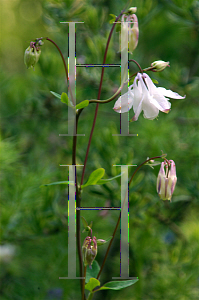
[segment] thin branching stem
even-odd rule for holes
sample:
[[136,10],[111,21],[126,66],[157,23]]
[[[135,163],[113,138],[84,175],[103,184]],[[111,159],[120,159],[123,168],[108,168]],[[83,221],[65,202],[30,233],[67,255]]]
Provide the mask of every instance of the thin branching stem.
[[[98,111],[99,103],[97,103],[95,111],[95,113],[91,130],[89,138],[89,140],[86,152],[84,163],[81,180],[80,187],[81,190],[81,186],[83,183],[85,172],[89,152],[92,138],[96,122]],[[106,46],[103,62],[103,66],[105,64],[107,55],[108,49],[113,32],[113,31],[115,27],[117,22],[122,15],[125,11],[126,8],[125,8],[116,19],[109,34],[109,35]],[[102,85],[104,74],[104,67],[102,67],[101,77],[99,87],[97,100],[100,100]]]
[[68,71],[67,67],[66,62],[60,48],[59,47],[54,41],[47,37],[45,39],[49,41],[56,47],[60,54],[64,65],[66,76],[67,81],[68,83],[68,87],[71,97],[72,102],[75,107],[75,103],[74,99],[70,85],[70,83],[68,81],[69,77],[68,79]]
[[162,158],[166,160],[167,162],[167,160],[164,156],[166,155],[160,155],[162,156],[158,156],[150,158],[146,160],[136,168],[136,169],[131,177],[130,181],[129,181],[127,190],[126,191],[123,203],[115,228],[113,233],[112,238],[109,243],[104,259],[99,272],[97,276],[97,278],[98,280],[100,276],[105,264],[109,252],[114,238],[120,222],[122,212],[123,212],[124,205],[128,194],[128,189],[135,175],[140,168],[145,164],[151,160],[158,159],[158,158]]

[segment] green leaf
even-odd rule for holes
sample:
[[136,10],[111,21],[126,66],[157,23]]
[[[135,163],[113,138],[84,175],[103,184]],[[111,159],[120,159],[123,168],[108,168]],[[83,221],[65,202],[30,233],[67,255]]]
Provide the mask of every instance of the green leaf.
[[[120,176],[124,173],[122,173],[113,177],[106,179],[101,179],[101,177],[103,177],[105,171],[103,168],[99,168],[101,169],[98,169],[92,172],[88,180],[85,184],[81,186],[83,188],[89,185],[102,185],[108,183],[113,180],[117,178],[122,177]],[[96,176],[95,178],[93,177]],[[104,171],[102,171],[103,169]]]
[[[65,103],[66,104],[71,107],[73,107],[73,106],[70,101],[67,94],[63,92],[61,95],[55,92],[51,91],[50,91],[55,97],[61,100],[61,102]],[[79,104],[79,105],[84,102],[84,101]],[[87,101],[89,100],[84,100]],[[86,105],[87,106],[89,103]]]
[[61,95],[61,102],[62,102],[68,105],[68,106],[72,106],[70,102],[67,94],[63,92]]
[[92,265],[92,269],[89,268],[89,266],[87,266],[86,276],[86,280],[84,281],[87,283],[89,282],[90,278],[96,278],[99,272],[100,268],[100,267],[97,261],[95,260],[94,260]]
[[102,168],[100,168],[96,170],[91,173],[89,177],[87,182],[83,185],[80,187],[83,188],[90,185],[96,185],[99,180],[104,176],[105,170]]
[[110,24],[114,23],[116,19],[116,15],[112,14],[108,14],[112,17],[110,21],[109,20],[109,24]]
[[134,280],[120,281],[112,281],[107,283],[98,289],[99,290],[109,289],[114,290],[119,290],[127,287],[130,286],[138,281],[140,279],[132,279]]
[[160,84],[159,83],[156,79],[152,79],[152,82],[156,84]]
[[55,97],[61,100],[61,95],[55,92],[51,91],[50,91]]
[[100,284],[99,280],[98,280],[95,278],[90,278],[89,282],[85,285],[85,289],[89,290],[91,292],[95,287],[100,286]]
[[48,184],[41,185],[40,187],[47,186],[55,185],[68,184],[74,185],[74,182],[70,181],[57,181],[59,182],[55,182]]
[[76,105],[76,109],[81,109],[88,106],[89,104],[89,100],[85,100]]
[[115,176],[107,179],[102,179],[98,180],[97,184],[100,185],[107,183],[117,178],[121,177],[121,176],[123,173],[120,174]]

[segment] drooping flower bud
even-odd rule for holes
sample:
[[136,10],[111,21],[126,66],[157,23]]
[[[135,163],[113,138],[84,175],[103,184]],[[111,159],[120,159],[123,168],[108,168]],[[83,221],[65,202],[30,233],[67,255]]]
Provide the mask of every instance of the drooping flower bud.
[[131,7],[128,9],[128,13],[131,14],[132,14],[136,13],[137,9],[137,7]]
[[93,262],[97,254],[97,244],[96,237],[93,237],[93,239],[89,236],[87,236],[84,241],[82,248],[83,256],[84,266],[90,265],[88,266],[91,268]]
[[[120,37],[120,43],[123,39],[123,43],[121,45],[121,51],[122,51],[128,47],[129,49],[129,51],[132,55],[133,50],[137,47],[139,34],[138,20],[136,15],[134,14],[129,15],[123,14],[122,18],[121,27],[121,35],[124,37],[121,39]],[[130,9],[135,12],[137,8],[135,7]],[[129,48],[128,45],[128,40],[129,42]]]
[[[176,169],[175,164],[173,160],[169,160],[169,167],[167,162],[162,162],[161,165],[157,180],[157,191],[160,197],[160,199],[165,200],[170,200],[171,202],[171,198],[174,191],[177,180],[176,173]],[[165,172],[164,166],[165,166],[166,164],[166,175]],[[170,170],[169,168],[170,166]]]
[[97,245],[99,246],[103,245],[108,241],[101,239],[97,239]]
[[35,64],[38,62],[41,52],[40,48],[37,45],[36,47],[36,42],[31,42],[29,47],[25,50],[24,58],[24,62],[27,67],[27,68],[31,68],[32,66],[34,69]]
[[157,61],[153,61],[155,62],[151,63],[151,67],[153,67],[153,70],[151,71],[156,72],[160,72],[164,70],[168,65],[169,67],[169,62],[161,61],[163,60],[159,60]]

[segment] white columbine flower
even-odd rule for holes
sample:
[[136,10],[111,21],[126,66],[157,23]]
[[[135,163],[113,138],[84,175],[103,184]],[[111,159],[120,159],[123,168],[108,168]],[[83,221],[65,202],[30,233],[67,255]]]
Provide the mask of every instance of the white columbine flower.
[[156,87],[148,75],[144,73],[138,73],[134,80],[134,83],[128,88],[128,92],[119,97],[120,98],[116,101],[113,109],[117,112],[120,113],[128,112],[133,106],[133,109],[135,114],[131,121],[136,121],[138,118],[143,109],[144,114],[144,118],[150,119],[151,120],[157,117],[160,111],[167,113],[170,111],[171,104],[168,98],[178,99],[182,99],[186,98],[179,95],[179,94],[161,87]]
[[[161,167],[158,175],[157,182],[157,191],[160,197],[160,199],[165,200],[170,200],[171,202],[171,198],[174,191],[177,180],[176,174],[176,170],[175,163],[173,160],[169,160],[169,167],[168,165],[165,161],[161,163]],[[166,164],[166,175],[164,168]],[[169,169],[170,166],[170,171]]]

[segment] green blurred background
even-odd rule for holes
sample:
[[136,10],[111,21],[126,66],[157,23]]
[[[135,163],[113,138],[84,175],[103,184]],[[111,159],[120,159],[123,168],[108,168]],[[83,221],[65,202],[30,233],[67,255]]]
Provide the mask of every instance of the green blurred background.
[[[39,1],[1,0],[1,91],[1,204],[1,288],[0,295],[2,300],[80,299],[79,280],[59,280],[59,277],[67,276],[68,214],[68,191],[65,185],[42,187],[39,185],[68,179],[68,172],[66,168],[60,168],[58,164],[71,164],[72,137],[59,137],[59,133],[67,133],[67,107],[49,92],[54,91],[58,93],[67,92],[64,70],[58,51],[47,40],[42,48],[40,59],[34,70],[27,70],[23,61],[24,52],[31,40],[44,36],[51,38],[59,45],[66,59],[68,54],[68,27],[59,21],[85,21],[84,25],[76,24],[77,63],[102,63],[107,37],[111,27],[109,14],[118,15],[128,1],[111,0]],[[130,210],[129,239],[130,245],[129,270],[130,276],[139,276],[139,282],[123,291],[102,291],[94,299],[135,300],[143,299],[182,300],[198,299],[199,289],[199,242],[198,165],[198,154],[199,38],[199,1],[185,0],[139,0],[131,2],[131,6],[137,6],[140,34],[138,47],[130,57],[136,59],[143,68],[150,66],[151,62],[158,60],[170,61],[170,67],[163,72],[148,74],[163,86],[187,97],[183,100],[171,100],[172,108],[169,114],[160,113],[158,120],[145,120],[141,114],[138,121],[130,124],[130,133],[138,133],[138,137],[113,137],[120,129],[119,115],[112,110],[113,102],[100,106],[86,170],[85,181],[93,170],[100,167],[105,168],[107,178],[119,174],[119,169],[112,164],[139,164],[149,157],[167,153],[167,158],[176,162],[178,182],[171,203],[160,201],[156,191],[156,180],[159,167],[152,169],[146,166],[140,170],[129,190]],[[87,187],[82,196],[82,206],[120,206],[120,179],[103,186]],[[77,68],[77,103],[85,99],[97,98],[101,68]],[[93,233],[99,238],[107,238],[112,235],[119,213],[115,211],[102,215],[97,211],[81,213],[89,222],[93,220]],[[92,104],[81,115],[78,133],[85,133],[86,137],[79,137],[77,145],[77,163],[83,164],[89,135],[96,105]],[[119,229],[100,281],[104,283],[119,275]],[[120,85],[120,73],[114,68],[106,68],[102,90],[102,99],[109,98]],[[119,44],[119,33],[114,33],[106,63],[120,63]],[[101,265],[107,245],[99,247],[97,261]],[[132,63],[130,67],[130,75],[138,70]],[[82,233],[82,242],[86,235]],[[77,176],[81,175],[80,167]],[[133,167],[128,174],[132,174]]]

